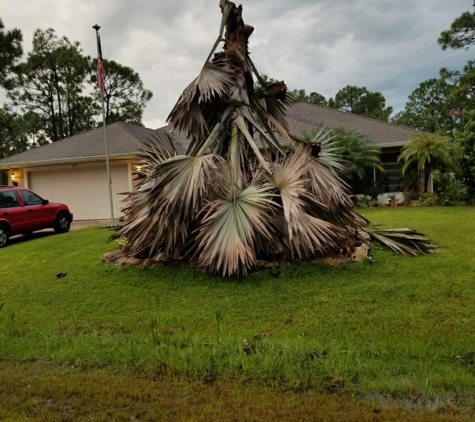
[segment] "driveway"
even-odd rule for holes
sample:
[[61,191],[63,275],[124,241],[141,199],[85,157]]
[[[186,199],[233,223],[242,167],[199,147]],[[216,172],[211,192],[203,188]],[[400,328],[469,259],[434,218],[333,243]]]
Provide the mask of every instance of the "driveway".
[[[110,225],[111,224],[111,220],[109,219],[105,219],[107,220],[81,220],[71,222],[71,226],[70,231],[78,230],[91,227],[102,226]],[[117,222],[119,220],[116,220],[116,224]]]

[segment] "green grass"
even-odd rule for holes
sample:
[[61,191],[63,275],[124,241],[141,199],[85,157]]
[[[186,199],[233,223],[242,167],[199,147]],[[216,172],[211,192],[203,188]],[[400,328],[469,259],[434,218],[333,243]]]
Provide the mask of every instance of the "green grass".
[[[463,415],[473,415],[475,391],[475,323],[475,208],[464,207],[363,210],[361,214],[385,228],[411,227],[424,233],[442,247],[438,254],[414,258],[396,256],[387,251],[375,249],[373,264],[359,263],[334,268],[322,263],[295,263],[257,272],[244,279],[223,279],[196,271],[179,264],[143,268],[119,267],[100,261],[104,252],[115,248],[116,244],[106,242],[111,232],[99,229],[89,229],[15,243],[0,251],[0,354],[1,369],[39,371],[39,378],[52,372],[78,371],[81,375],[105,370],[105,377],[164,379],[190,387],[194,383],[225,383],[230,389],[249,384],[267,397],[266,389],[292,394],[338,394],[388,406],[395,403],[404,411],[417,409],[432,412],[452,406]],[[256,333],[270,333],[270,337],[254,341]],[[55,278],[59,272],[67,273],[65,278]]]

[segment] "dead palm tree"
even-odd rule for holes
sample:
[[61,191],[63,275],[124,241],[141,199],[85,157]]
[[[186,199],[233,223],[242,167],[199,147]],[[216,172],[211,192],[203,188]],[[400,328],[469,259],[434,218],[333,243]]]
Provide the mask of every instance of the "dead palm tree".
[[[259,259],[268,257],[301,258],[313,257],[337,248],[342,239],[366,227],[368,222],[354,211],[347,187],[341,176],[347,169],[334,153],[329,133],[321,130],[307,143],[289,133],[285,118],[286,86],[284,82],[266,83],[260,76],[248,54],[248,40],[253,31],[252,27],[243,23],[242,8],[227,0],[221,0],[222,21],[219,35],[197,78],[186,88],[170,114],[168,121],[177,129],[186,133],[189,145],[184,155],[170,154],[151,140],[144,152],[145,178],[140,188],[129,196],[125,210],[126,224],[114,237],[126,239],[125,254],[154,260],[166,257],[179,257],[194,262],[197,266],[222,275],[243,275],[256,266]],[[254,90],[253,76],[258,77],[261,88]],[[224,45],[223,52],[214,53],[221,41]]]

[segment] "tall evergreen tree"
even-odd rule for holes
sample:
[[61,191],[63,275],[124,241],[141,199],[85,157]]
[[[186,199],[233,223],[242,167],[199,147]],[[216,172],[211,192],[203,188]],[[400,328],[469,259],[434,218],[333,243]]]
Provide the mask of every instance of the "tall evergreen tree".
[[[143,83],[138,73],[131,68],[120,64],[112,60],[103,60],[105,76],[105,84],[104,95],[106,122],[109,124],[118,121],[123,121],[140,125],[145,107],[147,103],[152,97],[152,92],[144,88]],[[94,59],[90,68],[92,82],[96,82],[96,77],[97,59]],[[95,97],[98,101],[100,96],[96,90]]]
[[461,150],[460,169],[461,167],[460,177],[467,188],[471,198],[475,198],[475,111],[470,111],[463,116],[464,124],[462,130],[457,132],[455,138],[456,141],[459,145]]
[[23,53],[22,44],[22,34],[19,28],[6,31],[3,21],[0,18],[0,85],[6,89],[11,89],[13,86],[12,73],[18,61],[21,57]]
[[88,72],[88,59],[83,56],[79,43],[69,41],[66,37],[58,38],[54,30],[50,29],[43,31],[38,29],[35,33],[33,39],[33,49],[28,55],[26,62],[19,66],[17,87],[9,94],[15,103],[39,114],[43,118],[46,132],[53,142],[91,128],[86,118],[93,112],[94,104],[86,100],[83,92]]
[[455,121],[453,116],[450,112],[453,107],[451,94],[452,90],[452,85],[447,82],[446,78],[433,78],[421,83],[410,95],[404,109],[395,115],[391,122],[423,131],[433,133],[439,130],[450,133],[454,130]]
[[295,101],[300,102],[306,102],[314,104],[327,106],[328,102],[324,96],[316,92],[312,92],[308,95],[304,89],[299,89],[291,92],[290,95],[294,97]]
[[360,87],[348,85],[337,92],[334,99],[331,99],[327,102],[330,107],[335,108],[355,114],[384,121],[388,121],[389,117],[393,111],[393,107],[386,107],[385,98],[382,93],[369,91],[366,87]]
[[439,37],[438,42],[444,51],[446,48],[456,49],[467,48],[474,44],[475,44],[475,12],[470,12],[465,12],[453,21],[449,29],[442,32]]

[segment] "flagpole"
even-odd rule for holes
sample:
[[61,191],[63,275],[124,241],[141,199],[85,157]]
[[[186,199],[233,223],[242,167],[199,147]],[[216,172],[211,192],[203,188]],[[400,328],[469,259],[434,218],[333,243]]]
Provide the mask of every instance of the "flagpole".
[[[110,166],[108,148],[107,135],[105,114],[104,97],[104,77],[102,65],[102,53],[99,30],[100,26],[96,24],[92,28],[96,30],[96,35],[98,58],[98,72],[97,76],[98,78],[97,83],[101,93],[101,100],[102,110],[103,126],[105,147],[106,159],[107,174],[108,182],[108,188],[110,204],[111,226],[115,226],[114,215],[113,203],[112,188],[112,181],[110,171]],[[99,69],[101,69],[101,74],[99,74]]]

